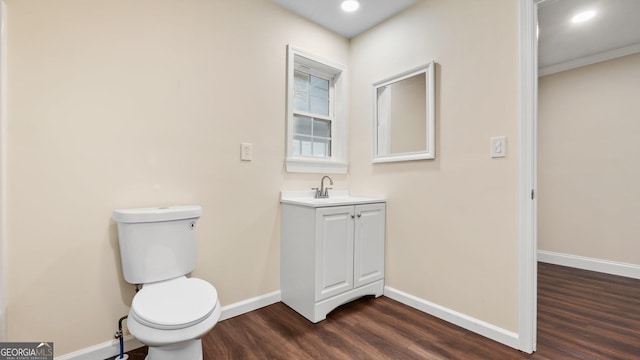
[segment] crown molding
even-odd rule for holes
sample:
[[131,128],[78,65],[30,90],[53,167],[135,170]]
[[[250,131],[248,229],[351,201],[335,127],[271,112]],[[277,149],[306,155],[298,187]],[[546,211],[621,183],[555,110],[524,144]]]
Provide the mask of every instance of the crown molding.
[[640,44],[637,44],[629,46],[611,50],[604,52],[556,64],[539,68],[538,72],[540,77],[589,65],[618,58],[621,57],[640,53]]

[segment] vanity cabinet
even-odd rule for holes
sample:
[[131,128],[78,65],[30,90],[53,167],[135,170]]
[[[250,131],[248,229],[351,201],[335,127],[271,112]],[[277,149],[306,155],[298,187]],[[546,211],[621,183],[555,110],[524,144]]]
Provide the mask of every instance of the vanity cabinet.
[[281,269],[281,301],[314,323],[325,319],[327,314],[338,306],[365,295],[382,296],[384,283],[385,211],[385,202],[323,206],[310,206],[282,203]]

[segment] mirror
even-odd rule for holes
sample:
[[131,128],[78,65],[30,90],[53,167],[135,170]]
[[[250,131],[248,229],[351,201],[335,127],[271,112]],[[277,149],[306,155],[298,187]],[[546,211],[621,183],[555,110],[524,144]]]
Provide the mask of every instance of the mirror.
[[434,61],[428,64],[402,73],[373,84],[375,109],[374,114],[374,135],[373,163],[430,159],[435,159],[435,94]]

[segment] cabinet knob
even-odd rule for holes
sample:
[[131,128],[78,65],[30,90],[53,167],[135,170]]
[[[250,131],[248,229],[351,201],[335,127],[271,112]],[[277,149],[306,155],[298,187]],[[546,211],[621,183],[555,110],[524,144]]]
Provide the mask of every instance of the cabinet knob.
[[355,217],[355,215],[351,215],[351,218],[354,219]]
[[362,218],[360,217],[363,215],[359,214],[357,216],[358,218]]

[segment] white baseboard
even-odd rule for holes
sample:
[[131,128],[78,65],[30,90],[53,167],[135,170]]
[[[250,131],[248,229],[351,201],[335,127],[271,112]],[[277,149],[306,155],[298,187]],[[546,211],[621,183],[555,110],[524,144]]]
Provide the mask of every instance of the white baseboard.
[[542,250],[537,250],[537,261],[547,263],[603,273],[627,277],[636,279],[640,279],[640,265],[612,261],[560,253],[551,252]]
[[[281,298],[281,291],[274,291],[274,292],[228,305],[222,307],[221,321],[279,302]],[[119,356],[119,341],[113,340],[76,351],[65,355],[55,357],[55,360],[99,360],[113,358]],[[144,346],[144,345],[130,335],[125,337],[125,352]]]
[[281,300],[281,292],[278,290],[270,293],[249,299],[225,306],[222,307],[222,313],[220,321],[226,320],[233,317],[244,314],[278,302]]
[[385,286],[384,295],[392,299],[426,313],[451,323],[478,334],[518,350],[520,344],[518,334],[455,311],[387,286]]
[[[99,360],[118,357],[119,355],[119,340],[113,340],[76,351],[65,355],[55,357],[55,360]],[[125,352],[144,346],[144,345],[130,335],[125,336],[124,349]],[[55,343],[54,345],[54,352],[55,350]]]

